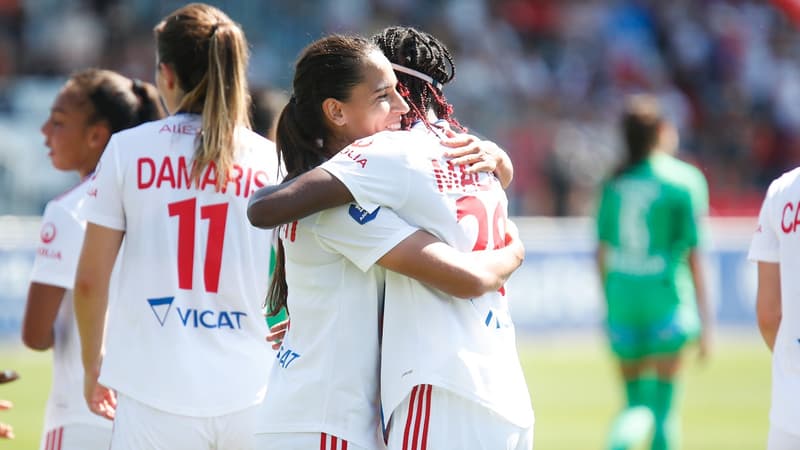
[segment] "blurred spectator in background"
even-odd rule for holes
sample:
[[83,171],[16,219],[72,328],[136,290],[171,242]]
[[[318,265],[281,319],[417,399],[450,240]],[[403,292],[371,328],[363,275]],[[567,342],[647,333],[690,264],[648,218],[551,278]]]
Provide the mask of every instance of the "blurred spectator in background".
[[[594,208],[592,192],[621,158],[615,123],[625,94],[645,90],[658,96],[666,115],[677,127],[685,144],[680,157],[691,160],[708,176],[712,215],[755,215],[766,183],[800,161],[800,39],[795,23],[800,23],[800,9],[790,0],[759,1],[755,0],[662,1],[652,0],[297,0],[290,2],[249,2],[225,1],[226,9],[245,28],[252,42],[251,84],[287,88],[290,82],[292,60],[309,41],[329,31],[352,31],[368,35],[390,24],[401,23],[437,31],[459,61],[459,72],[447,96],[460,111],[463,125],[481,124],[481,132],[510,152],[518,170],[510,190],[512,215],[590,215]],[[0,131],[5,117],[16,129],[32,120],[17,111],[31,101],[10,89],[20,79],[46,80],[88,65],[103,66],[146,80],[154,74],[148,26],[181,2],[148,0],[108,1],[0,1]],[[0,150],[0,178],[10,178],[9,184],[35,190],[16,174],[29,171],[29,161],[2,161],[15,151],[9,147]],[[21,209],[19,189],[10,189],[0,195]]]

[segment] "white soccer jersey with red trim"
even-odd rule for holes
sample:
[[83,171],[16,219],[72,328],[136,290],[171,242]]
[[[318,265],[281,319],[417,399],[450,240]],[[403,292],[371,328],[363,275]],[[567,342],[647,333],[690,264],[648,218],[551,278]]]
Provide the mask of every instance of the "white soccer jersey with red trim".
[[[528,392],[516,350],[514,326],[511,321],[506,297],[503,290],[468,300],[454,298],[411,279],[387,271],[385,312],[383,329],[381,386],[385,421],[415,385],[430,384],[442,387],[486,406],[519,426],[529,426],[534,419]],[[429,231],[454,247],[464,251],[498,248],[504,245],[507,198],[497,179],[491,174],[465,174],[462,167],[450,167],[435,134],[419,127],[413,131],[383,132],[352,144],[322,166],[345,184],[361,207],[370,212],[381,205],[391,208],[410,224]]]
[[79,423],[111,428],[111,422],[90,412],[83,397],[83,371],[80,352],[80,341],[74,316],[73,301],[74,280],[85,231],[86,224],[79,215],[80,204],[85,200],[87,183],[83,182],[68,192],[50,201],[44,211],[40,233],[40,242],[38,246],[31,276],[31,282],[60,287],[66,289],[53,328],[54,336],[52,378],[51,391],[47,402],[44,423],[44,430],[51,430],[70,424]]
[[758,227],[751,242],[748,258],[753,261],[780,263],[780,279],[782,316],[773,351],[772,366],[772,396],[770,418],[773,425],[787,432],[797,434],[797,417],[800,417],[800,405],[796,400],[800,394],[800,304],[797,300],[800,296],[800,281],[797,276],[797,271],[800,266],[800,169],[795,169],[783,175],[771,183],[762,206],[758,221]]
[[288,307],[291,325],[279,351],[269,379],[269,388],[262,408],[258,428],[258,433],[305,432],[322,432],[367,449],[383,448],[381,432],[379,389],[379,329],[382,312],[385,270],[374,265],[377,260],[416,230],[398,218],[394,212],[384,207],[368,215],[354,204],[327,210],[281,227],[278,234],[284,245],[288,291]]
[[192,158],[201,125],[200,115],[180,114],[117,133],[110,140],[88,190],[85,212],[87,220],[102,226],[125,231],[125,243],[120,260],[119,292],[110,294],[105,355],[101,371],[100,382],[154,408],[181,415],[207,417],[231,413],[261,402],[266,386],[266,378],[274,358],[264,338],[268,331],[260,308],[267,290],[272,232],[256,229],[245,219],[249,196],[258,188],[277,182],[278,164],[274,144],[249,130],[237,129],[237,150],[224,191],[214,189],[218,175],[213,164],[203,170],[197,184],[190,181]]

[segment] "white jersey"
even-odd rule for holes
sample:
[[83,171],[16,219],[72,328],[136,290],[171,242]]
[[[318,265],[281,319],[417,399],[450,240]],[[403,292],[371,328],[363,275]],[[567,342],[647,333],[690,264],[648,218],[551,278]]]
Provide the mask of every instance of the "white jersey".
[[[385,421],[415,385],[430,384],[444,388],[490,408],[516,425],[526,427],[533,423],[533,415],[527,388],[516,350],[514,326],[511,321],[504,289],[468,300],[455,298],[412,279],[389,271],[387,275],[382,351],[381,386]],[[389,207],[410,224],[429,231],[462,252],[504,247],[507,199],[499,181],[491,174],[465,174],[461,167],[450,167],[436,136],[422,127],[411,131],[383,132],[352,144],[322,166],[346,185],[358,203],[368,212],[382,205]]]
[[381,433],[379,386],[379,330],[382,313],[385,270],[374,265],[377,260],[416,230],[408,225],[385,207],[368,215],[354,204],[326,210],[281,227],[278,234],[284,245],[288,291],[287,305],[291,320],[288,332],[276,357],[258,427],[258,433],[305,432],[321,432],[368,449],[384,448]]
[[73,293],[74,281],[85,232],[86,222],[77,214],[81,203],[85,200],[87,183],[83,182],[73,189],[49,202],[43,214],[40,235],[41,242],[37,249],[31,276],[32,282],[64,288],[65,290],[53,328],[54,336],[51,392],[47,402],[43,430],[52,430],[69,424],[85,424],[111,429],[112,422],[96,415],[89,410],[83,396],[83,369],[81,360],[80,343],[73,307]]
[[225,189],[217,193],[215,186],[218,175],[213,164],[204,169],[197,184],[190,181],[192,158],[202,121],[199,115],[181,114],[113,134],[95,173],[84,211],[89,222],[125,232],[126,243],[120,259],[119,293],[110,293],[105,352],[99,382],[147,405],[174,414],[203,417],[223,415],[250,407],[262,401],[273,356],[265,339],[268,331],[260,307],[267,292],[271,233],[254,228],[246,220],[247,199],[256,189],[276,182],[278,163],[273,143],[248,130],[237,129],[237,150]]
[[800,417],[800,405],[796,400],[800,394],[800,304],[797,300],[800,296],[800,281],[796,275],[800,265],[800,167],[783,175],[771,183],[760,211],[758,226],[750,246],[748,258],[754,261],[780,263],[780,280],[782,316],[774,347],[772,362],[772,396],[770,418],[773,425],[785,431],[797,434],[797,417]]

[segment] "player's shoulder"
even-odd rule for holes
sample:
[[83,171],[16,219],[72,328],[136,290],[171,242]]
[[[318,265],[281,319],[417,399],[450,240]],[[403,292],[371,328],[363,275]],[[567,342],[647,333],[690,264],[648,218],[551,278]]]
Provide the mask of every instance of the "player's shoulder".
[[410,130],[389,131],[387,130],[356,140],[349,147],[386,150],[390,150],[398,148],[398,146],[405,145],[418,139],[417,133]]
[[770,195],[774,196],[787,191],[796,192],[800,190],[800,166],[784,173],[772,181],[768,189],[768,196]]
[[276,146],[274,142],[253,131],[249,128],[241,127],[237,129],[236,139],[238,147],[244,154],[246,158],[264,159],[277,162],[277,157]]

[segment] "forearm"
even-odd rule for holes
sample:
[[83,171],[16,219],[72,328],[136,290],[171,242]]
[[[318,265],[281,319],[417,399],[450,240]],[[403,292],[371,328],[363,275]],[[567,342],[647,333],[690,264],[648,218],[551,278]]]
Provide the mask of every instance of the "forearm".
[[102,357],[106,316],[108,304],[108,292],[111,273],[124,236],[124,232],[88,223],[77,271],[74,290],[74,310],[80,338],[82,360],[84,368],[87,374],[97,375]]
[[316,168],[280,185],[268,186],[260,189],[253,194],[250,199],[247,212],[248,218],[251,224],[259,228],[271,228],[300,219],[309,215],[326,209],[345,204],[353,200],[351,193],[341,182],[326,171],[320,168]]
[[74,294],[74,311],[80,337],[82,363],[86,373],[97,375],[102,358],[106,315],[108,302],[107,293],[107,283],[105,289],[80,277],[76,282]]
[[778,263],[758,262],[758,283],[756,303],[756,312],[759,330],[766,344],[770,350],[773,350],[778,331],[782,318],[781,292],[780,281],[780,271]]
[[690,252],[689,259],[689,264],[695,288],[696,301],[701,323],[704,328],[709,329],[713,326],[713,316],[706,292],[705,273],[703,269],[701,254],[695,249]]
[[472,298],[499,289],[512,273],[521,263],[524,256],[524,249],[520,243],[513,243],[502,249],[484,252],[462,252],[446,244],[424,231],[418,231],[407,238],[376,262],[383,267],[411,278],[458,298]]
[[22,341],[29,348],[36,350],[46,350],[53,347],[55,339],[54,326],[65,290],[61,287],[31,281],[28,292],[25,312],[22,324]]

